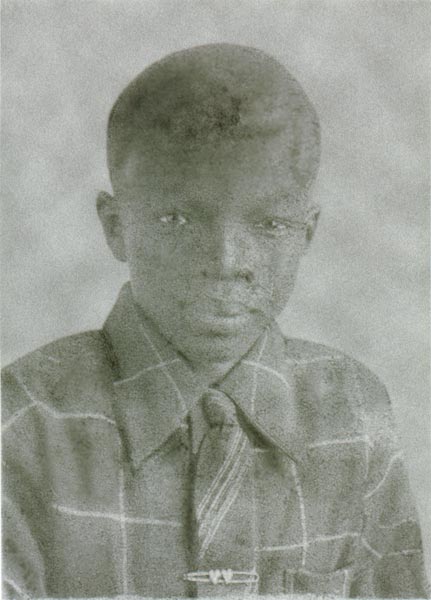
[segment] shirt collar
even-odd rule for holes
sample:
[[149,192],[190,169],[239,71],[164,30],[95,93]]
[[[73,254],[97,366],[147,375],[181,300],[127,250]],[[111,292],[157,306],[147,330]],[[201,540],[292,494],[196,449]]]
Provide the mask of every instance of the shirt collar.
[[[177,430],[185,425],[185,418],[207,389],[207,384],[193,370],[188,362],[168,341],[151,322],[142,315],[133,300],[130,284],[126,284],[122,289],[118,299],[104,326],[104,331],[111,342],[118,366],[118,379],[114,382],[115,394],[114,410],[120,427],[124,434],[128,453],[136,468]],[[285,341],[275,321],[216,386],[225,393],[236,403],[252,426],[265,438],[297,462],[303,461],[302,445],[299,438],[294,401],[291,365],[285,358]]]

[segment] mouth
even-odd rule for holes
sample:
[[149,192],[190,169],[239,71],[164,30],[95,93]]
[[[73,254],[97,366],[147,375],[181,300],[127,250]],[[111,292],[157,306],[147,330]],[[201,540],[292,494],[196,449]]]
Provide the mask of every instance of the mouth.
[[224,304],[220,304],[212,308],[210,307],[206,313],[217,318],[233,318],[238,317],[247,313],[251,311],[243,306]]
[[248,315],[226,316],[215,316],[211,315],[204,318],[199,319],[198,324],[198,331],[205,336],[216,337],[227,337],[238,336],[248,324]]
[[233,293],[222,295],[215,293],[200,296],[191,303],[195,308],[203,308],[201,309],[215,314],[226,315],[233,315],[240,314],[247,311],[253,310],[253,302],[251,297],[247,299]]
[[195,307],[193,319],[201,332],[207,335],[223,336],[229,336],[238,334],[250,321],[253,311],[243,306],[233,305],[225,303],[223,304]]
[[252,324],[257,318],[259,321],[261,311],[257,306],[256,298],[248,297],[236,290],[208,290],[204,288],[199,297],[183,304],[183,314],[190,325],[199,335],[221,337],[237,336]]

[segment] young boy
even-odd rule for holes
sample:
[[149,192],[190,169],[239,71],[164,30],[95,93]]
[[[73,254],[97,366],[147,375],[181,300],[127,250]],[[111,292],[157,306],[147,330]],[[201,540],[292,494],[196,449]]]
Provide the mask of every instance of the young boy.
[[313,236],[319,212],[310,195],[319,160],[319,127],[316,113],[300,85],[279,63],[258,49],[218,43],[178,52],[147,68],[122,92],[111,112],[108,129],[108,160],[114,195],[101,191],[96,207],[114,257],[129,264],[130,278],[102,329],[58,340],[15,362],[4,370],[3,398],[4,434],[4,568],[6,597],[169,596],[199,596],[303,592],[370,597],[425,597],[425,585],[420,532],[401,456],[394,435],[389,401],[383,385],[365,367],[334,349],[282,335],[275,322],[292,292],[299,263]]

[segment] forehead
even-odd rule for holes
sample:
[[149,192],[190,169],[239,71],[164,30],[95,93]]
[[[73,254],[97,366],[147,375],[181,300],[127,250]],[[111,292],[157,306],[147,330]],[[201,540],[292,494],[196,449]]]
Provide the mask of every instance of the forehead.
[[225,140],[217,144],[203,144],[197,148],[190,149],[183,145],[153,144],[144,143],[134,148],[130,151],[121,174],[122,189],[129,195],[136,195],[155,198],[159,201],[172,196],[177,197],[198,198],[221,202],[225,199],[237,198],[241,202],[255,198],[285,198],[293,202],[303,203],[305,188],[299,183],[289,149],[289,140],[283,135],[266,138],[260,137],[237,141]]

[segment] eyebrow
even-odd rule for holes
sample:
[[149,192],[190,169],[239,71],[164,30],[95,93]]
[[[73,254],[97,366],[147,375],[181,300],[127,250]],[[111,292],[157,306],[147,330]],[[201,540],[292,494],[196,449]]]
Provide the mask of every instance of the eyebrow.
[[[290,191],[280,190],[279,194],[277,192],[260,196],[255,196],[255,200],[263,204],[267,202],[301,202],[305,201],[305,192],[301,190],[295,190],[291,192]],[[169,190],[165,190],[165,194],[163,197],[166,202],[174,201],[175,202],[181,201],[188,205],[192,208],[196,206],[198,209],[201,205],[199,193],[193,192],[187,194],[173,187]]]

